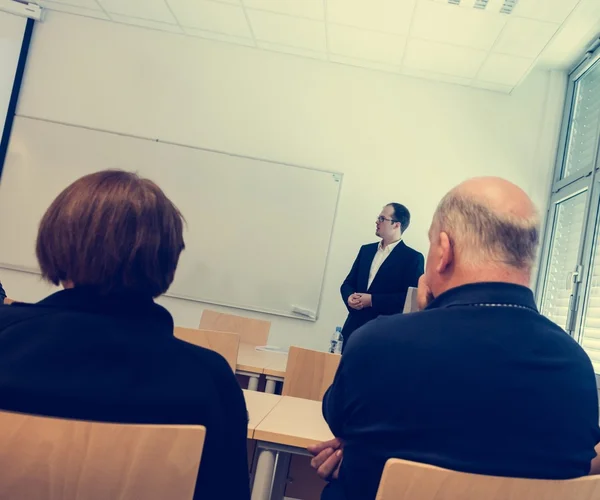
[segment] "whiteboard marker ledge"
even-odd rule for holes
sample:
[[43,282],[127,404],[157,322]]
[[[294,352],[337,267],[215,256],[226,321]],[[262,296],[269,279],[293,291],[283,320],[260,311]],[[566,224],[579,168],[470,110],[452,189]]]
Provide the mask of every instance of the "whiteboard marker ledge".
[[316,313],[313,311],[296,306],[292,306],[292,312],[295,314],[310,318],[311,319],[315,320],[316,318]]

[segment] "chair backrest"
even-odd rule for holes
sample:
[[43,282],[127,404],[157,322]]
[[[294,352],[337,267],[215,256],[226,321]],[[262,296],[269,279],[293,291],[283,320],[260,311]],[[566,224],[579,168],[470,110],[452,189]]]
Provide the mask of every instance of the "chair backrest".
[[306,349],[294,346],[292,346],[289,350],[285,379],[282,392],[283,396],[289,396],[318,401],[322,400],[325,393],[333,381],[336,372],[341,358],[340,354],[334,354]]
[[257,346],[267,344],[271,322],[266,320],[254,319],[230,314],[222,313],[207,309],[205,309],[202,314],[199,328],[216,331],[236,333],[240,335],[240,342]]
[[429,465],[395,459],[389,459],[385,466],[376,499],[381,500],[540,500],[591,500],[600,498],[600,476],[588,476],[581,478],[561,481],[498,477],[458,472]]
[[403,310],[404,314],[418,311],[418,303],[417,299],[418,293],[418,289],[414,287],[408,287]]
[[217,352],[223,356],[231,367],[234,372],[236,370],[240,338],[239,334],[218,331],[195,329],[179,327],[175,327],[174,332],[174,336],[182,340]]
[[102,423],[44,417],[5,412],[0,412],[0,499],[70,500],[126,500],[130,499],[161,500],[167,498],[175,500],[191,500],[194,492],[206,430],[203,426],[147,425]]

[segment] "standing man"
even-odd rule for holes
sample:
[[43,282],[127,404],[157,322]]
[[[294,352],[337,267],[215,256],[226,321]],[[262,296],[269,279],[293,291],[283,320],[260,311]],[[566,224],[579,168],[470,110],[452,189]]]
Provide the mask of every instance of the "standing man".
[[419,277],[424,273],[424,258],[422,254],[408,247],[402,240],[402,236],[410,224],[410,212],[406,207],[398,203],[390,203],[383,208],[376,221],[376,235],[381,238],[380,242],[362,246],[350,272],[341,287],[341,294],[349,313],[343,328],[344,347],[353,331],[380,315],[389,315],[402,313],[408,287],[417,287]]

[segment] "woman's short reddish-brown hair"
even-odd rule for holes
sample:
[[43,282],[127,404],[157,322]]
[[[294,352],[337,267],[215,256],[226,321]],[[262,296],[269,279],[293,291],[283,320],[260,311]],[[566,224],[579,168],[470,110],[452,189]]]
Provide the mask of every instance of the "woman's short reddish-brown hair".
[[56,285],[62,282],[71,282],[76,286],[94,286],[104,293],[138,292],[156,297],[165,292],[173,281],[180,254],[184,248],[183,231],[183,217],[176,207],[156,184],[133,173],[117,170],[106,170],[82,177],[62,191],[47,210],[40,223],[36,246],[37,258],[44,278]]

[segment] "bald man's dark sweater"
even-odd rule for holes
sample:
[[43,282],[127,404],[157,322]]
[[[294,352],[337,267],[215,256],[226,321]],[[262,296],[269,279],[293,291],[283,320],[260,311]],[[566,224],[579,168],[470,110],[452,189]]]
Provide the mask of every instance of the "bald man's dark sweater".
[[532,292],[528,288],[502,283],[481,283],[453,289],[438,297],[425,312],[378,318],[356,331],[347,346],[333,384],[323,400],[323,413],[333,433],[346,442],[339,481],[334,481],[324,492],[323,499],[369,500],[374,498],[385,461],[394,457],[472,473],[531,478],[565,479],[586,475],[600,437],[596,380],[590,360],[581,347],[559,327],[538,313]]

